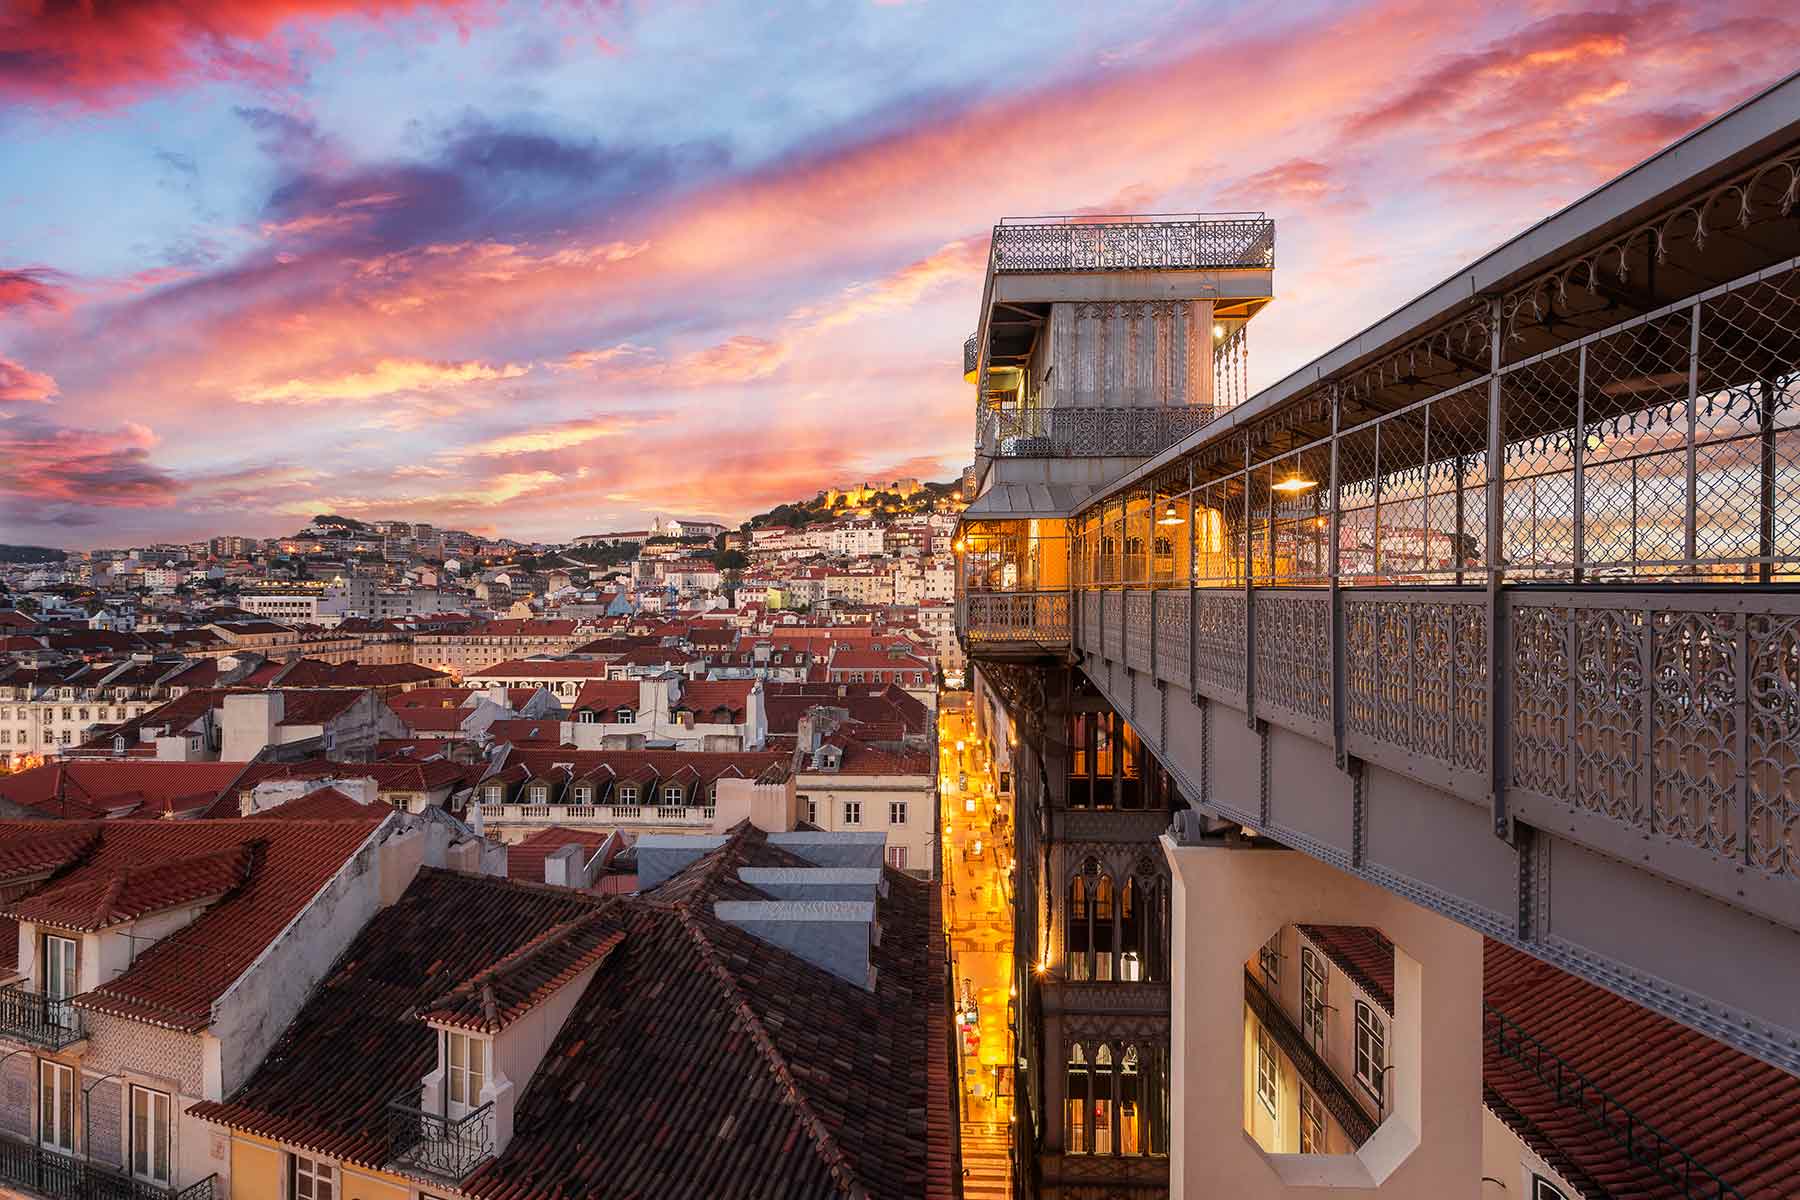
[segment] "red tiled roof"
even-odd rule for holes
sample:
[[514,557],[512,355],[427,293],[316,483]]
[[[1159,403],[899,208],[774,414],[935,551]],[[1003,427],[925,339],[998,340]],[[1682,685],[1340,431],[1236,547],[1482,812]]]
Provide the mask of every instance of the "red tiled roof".
[[[238,762],[191,762],[119,759],[60,762],[0,777],[0,798],[42,812],[46,818],[61,816],[62,802],[58,797],[59,784],[68,799],[70,816],[86,818],[99,816],[110,810],[136,804],[158,813],[166,809],[189,808],[202,796],[209,802],[225,792],[249,764]],[[66,785],[58,776],[66,771]]]
[[561,722],[557,717],[548,718],[497,720],[488,727],[488,735],[494,742],[506,742],[521,747],[538,747],[546,744],[559,745],[561,736]]
[[413,708],[452,709],[463,708],[469,697],[475,694],[477,689],[466,687],[423,687],[393,695],[387,698],[388,705],[396,711]]
[[626,936],[603,908],[552,927],[445,993],[420,1018],[434,1024],[492,1034],[515,1022],[588,968],[601,963],[619,946]]
[[360,691],[339,689],[318,690],[283,690],[284,704],[281,726],[322,725],[342,715],[354,706],[365,693]]
[[[1697,1193],[1640,1163],[1598,1126],[1591,1112],[1567,1101],[1574,1089],[1572,1079],[1560,1098],[1555,1088],[1501,1050],[1494,1035],[1500,1013],[1508,1020],[1507,1039],[1516,1043],[1520,1030],[1584,1075],[1594,1085],[1749,1200],[1790,1200],[1800,1194],[1800,1079],[1508,946],[1489,940],[1484,955],[1484,1102],[1531,1148],[1587,1195],[1669,1200],[1713,1192],[1696,1172]],[[1683,1162],[1671,1153],[1665,1160],[1679,1177]],[[1624,1119],[1615,1107],[1608,1118],[1621,1127]]]
[[1298,927],[1309,940],[1392,1017],[1394,1008],[1394,944],[1377,929],[1365,926],[1319,925],[1304,924]]
[[[24,821],[0,822],[0,861],[25,843],[84,829],[96,838],[92,849],[56,881],[53,890],[70,899],[93,891],[62,891],[124,876],[121,904],[154,885],[153,899],[173,895],[199,899],[246,854],[252,855],[247,877],[191,923],[140,951],[128,970],[76,998],[79,1006],[191,1032],[207,1027],[213,1003],[241,976],[318,891],[373,834],[386,814],[378,811],[358,820],[118,820],[80,823]],[[180,870],[155,872],[148,883],[130,883],[136,872],[185,863]],[[15,911],[34,896],[14,903]]]
[[640,695],[638,682],[634,680],[592,680],[582,686],[572,706],[572,711],[582,709],[613,711],[622,706],[636,709]]
[[27,921],[64,929],[92,932],[158,912],[218,898],[235,888],[249,877],[256,853],[255,844],[247,843],[226,849],[139,866],[125,866],[105,872],[92,872],[52,885],[11,904],[3,913],[16,921]]
[[510,660],[468,672],[466,678],[472,680],[501,679],[595,679],[605,677],[608,664],[598,659],[578,660],[559,660]]
[[945,987],[942,946],[932,938],[934,886],[889,870],[873,992],[839,979],[713,916],[714,900],[764,896],[738,879],[739,865],[794,865],[747,822],[721,847],[648,895],[604,897],[425,869],[399,901],[377,914],[245,1086],[226,1103],[202,1103],[189,1110],[202,1119],[351,1162],[379,1167],[391,1149],[380,1108],[391,1097],[414,1089],[437,1064],[435,1041],[412,1013],[430,1007],[475,971],[580,916],[621,933],[518,1097],[512,1142],[461,1183],[461,1193],[484,1200],[543,1200],[604,1195],[731,1195],[788,1196],[949,1197],[951,1091],[931,1063],[947,1056],[947,1026],[932,1023]]
[[559,826],[551,826],[534,832],[520,841],[507,846],[507,874],[509,878],[526,882],[544,882],[544,858],[567,844],[581,845],[587,859],[600,850],[609,836],[609,831]]
[[336,788],[326,787],[314,790],[294,800],[262,810],[255,814],[259,818],[295,820],[327,820],[364,817],[380,811],[358,801]]

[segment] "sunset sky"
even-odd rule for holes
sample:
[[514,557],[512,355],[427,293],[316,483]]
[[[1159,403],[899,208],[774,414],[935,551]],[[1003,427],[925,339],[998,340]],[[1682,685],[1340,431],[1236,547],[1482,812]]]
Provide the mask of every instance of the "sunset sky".
[[1800,61],[1800,18],[1792,2],[1698,0],[1591,6],[1383,0],[1341,5],[1248,3],[968,4],[502,4],[473,0],[133,0],[88,16],[49,0],[0,0],[0,540],[81,547],[289,532],[317,512],[412,520],[533,539],[641,526],[650,512],[733,519],[847,480],[950,476],[971,458],[973,392],[960,378],[960,345],[976,321],[988,227],[1003,216],[1080,211],[1264,210],[1277,219],[1276,300],[1251,329],[1252,386],[1271,382],[1503,239],[1778,78]]

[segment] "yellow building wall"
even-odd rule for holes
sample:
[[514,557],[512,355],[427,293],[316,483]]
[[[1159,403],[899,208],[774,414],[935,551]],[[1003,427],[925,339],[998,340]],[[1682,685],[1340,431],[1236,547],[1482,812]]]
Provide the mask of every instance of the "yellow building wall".
[[231,1143],[231,1164],[229,1194],[235,1200],[281,1200],[284,1187],[284,1151],[275,1144],[234,1134]]
[[[230,1200],[285,1200],[287,1146],[245,1134],[234,1134],[232,1138]],[[407,1200],[414,1195],[411,1184],[398,1178],[340,1165],[338,1195],[343,1200]]]

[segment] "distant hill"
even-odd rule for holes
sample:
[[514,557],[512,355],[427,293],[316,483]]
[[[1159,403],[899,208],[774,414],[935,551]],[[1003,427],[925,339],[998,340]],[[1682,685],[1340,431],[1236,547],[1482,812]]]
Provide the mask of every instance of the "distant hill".
[[317,528],[334,527],[357,533],[373,533],[373,526],[356,519],[334,514],[321,514],[313,517],[310,522],[311,526]]
[[0,562],[21,563],[61,563],[67,557],[63,550],[50,547],[0,544]]
[[[750,518],[748,524],[753,528],[768,526],[800,526],[812,522],[833,520],[863,505],[845,505],[841,497],[833,504],[827,504],[825,492],[811,499],[784,504]],[[921,490],[905,500],[893,493],[878,492],[867,504],[878,512],[892,504],[896,513],[927,511],[937,500],[960,491],[961,483],[960,479],[943,482],[928,482],[921,485]]]

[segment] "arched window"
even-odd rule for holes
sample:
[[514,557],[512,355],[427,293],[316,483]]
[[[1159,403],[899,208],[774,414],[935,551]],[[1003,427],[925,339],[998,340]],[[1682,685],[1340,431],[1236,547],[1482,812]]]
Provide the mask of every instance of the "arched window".
[[[1067,923],[1067,977],[1073,981],[1082,981],[1090,978],[1091,964],[1091,920],[1088,899],[1089,880],[1079,872],[1071,881]],[[1089,865],[1084,863],[1083,871]]]
[[1143,915],[1143,888],[1136,876],[1127,879],[1120,895],[1120,914],[1121,936],[1119,979],[1125,982],[1135,982],[1144,980],[1145,958],[1143,943],[1144,920]]
[[1117,946],[1115,923],[1115,890],[1110,876],[1101,873],[1095,885],[1093,902],[1091,906],[1094,954],[1093,980],[1110,981],[1115,978],[1115,953]]
[[1115,1154],[1114,1137],[1114,1091],[1115,1077],[1113,1055],[1110,1047],[1102,1043],[1095,1052],[1092,1076],[1093,1098],[1092,1142],[1094,1154]]
[[1076,1043],[1071,1049],[1067,1069],[1065,1100],[1066,1123],[1065,1134],[1065,1152],[1073,1154],[1091,1153],[1087,1135],[1088,1128],[1087,1117],[1090,1095],[1088,1068],[1081,1043]]
[[1124,1047],[1118,1070],[1118,1151],[1121,1155],[1138,1156],[1147,1153],[1143,1124],[1143,1081],[1139,1053],[1136,1045]]

